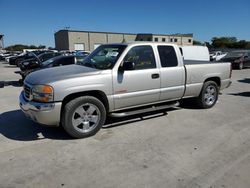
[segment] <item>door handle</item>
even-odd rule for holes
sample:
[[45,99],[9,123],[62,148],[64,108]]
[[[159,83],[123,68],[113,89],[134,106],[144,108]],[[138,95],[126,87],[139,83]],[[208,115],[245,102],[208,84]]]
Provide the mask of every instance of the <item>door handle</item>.
[[153,74],[151,76],[152,79],[156,79],[160,77],[161,76],[157,73]]

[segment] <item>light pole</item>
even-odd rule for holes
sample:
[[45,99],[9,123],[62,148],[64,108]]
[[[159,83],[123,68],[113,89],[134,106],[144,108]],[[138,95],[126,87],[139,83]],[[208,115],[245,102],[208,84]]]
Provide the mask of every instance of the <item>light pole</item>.
[[5,36],[0,34],[0,49],[3,49],[4,48],[4,44],[3,37]]

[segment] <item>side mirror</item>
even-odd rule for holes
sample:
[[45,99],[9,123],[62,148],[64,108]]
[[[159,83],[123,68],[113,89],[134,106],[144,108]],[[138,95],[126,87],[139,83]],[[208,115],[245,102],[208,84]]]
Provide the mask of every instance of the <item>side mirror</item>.
[[134,70],[135,68],[135,63],[130,61],[124,61],[122,65],[119,67],[119,71]]

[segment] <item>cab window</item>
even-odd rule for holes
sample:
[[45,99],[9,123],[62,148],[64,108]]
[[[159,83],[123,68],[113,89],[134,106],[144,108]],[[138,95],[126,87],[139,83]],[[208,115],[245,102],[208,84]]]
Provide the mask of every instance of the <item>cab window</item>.
[[171,46],[158,46],[158,50],[160,58],[162,68],[163,67],[174,67],[178,65],[177,57],[176,54],[175,49]]
[[153,50],[151,46],[137,46],[132,48],[131,48],[125,57],[123,61],[129,61],[134,63],[135,65],[135,70],[148,69],[156,68],[156,64]]

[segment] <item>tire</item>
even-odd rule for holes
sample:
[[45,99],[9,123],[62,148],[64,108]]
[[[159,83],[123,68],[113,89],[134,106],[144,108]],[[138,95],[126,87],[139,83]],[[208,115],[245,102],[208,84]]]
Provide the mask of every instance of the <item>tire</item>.
[[243,62],[240,62],[238,65],[238,69],[241,70],[244,68]]
[[19,60],[15,60],[15,64],[18,68],[19,66],[20,61]]
[[105,122],[106,118],[106,110],[102,102],[98,99],[94,97],[90,96],[83,96],[74,99],[66,104],[63,110],[62,115],[61,122],[63,127],[67,133],[71,136],[75,138],[84,138],[89,137],[96,134],[101,128]]
[[218,95],[219,91],[218,86],[214,81],[206,81],[203,86],[200,94],[198,98],[197,99],[197,103],[200,108],[207,109],[213,107],[216,103],[218,99]]

